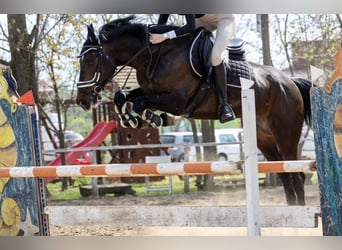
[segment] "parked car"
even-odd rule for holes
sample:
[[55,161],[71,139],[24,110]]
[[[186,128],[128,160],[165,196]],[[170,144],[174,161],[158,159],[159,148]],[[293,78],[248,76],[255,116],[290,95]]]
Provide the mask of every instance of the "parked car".
[[64,131],[64,139],[66,146],[67,147],[71,146],[80,142],[85,138],[80,134],[74,131],[69,130],[65,130],[67,131]]
[[[218,152],[219,160],[230,160],[234,161],[243,160],[244,158],[244,150],[243,143],[244,139],[243,137],[244,133],[242,128],[231,128],[227,129],[219,129],[215,130],[216,140],[216,142],[223,142],[221,143],[230,142],[235,142],[235,144],[225,145],[218,145]],[[258,151],[257,149],[257,155],[258,161],[264,161],[266,160],[264,156],[259,149]]]
[[[185,146],[178,145],[180,146],[173,146],[168,149],[168,153],[170,154],[171,158],[172,161],[183,162],[184,160],[184,154],[186,146],[189,151],[189,161],[196,161],[196,151],[195,147],[193,147],[189,146],[189,145],[194,143],[194,139],[193,132],[167,132],[169,133],[164,133],[160,135],[160,140],[162,144],[190,144]],[[198,132],[199,139],[199,143],[203,142],[202,141],[202,134]]]
[[227,160],[234,161],[238,161],[243,159],[243,146],[240,142],[242,138],[243,134],[243,129],[216,129],[215,132],[215,138],[217,143],[233,143],[231,144],[227,144],[217,145],[217,148],[218,160],[227,161]]
[[[217,160],[231,160],[236,161],[241,160],[241,147],[239,141],[239,133],[244,130],[240,129],[220,129],[215,131],[215,139],[217,143],[224,143],[221,145],[217,145]],[[197,161],[196,152],[196,147],[190,145],[194,143],[194,138],[192,132],[168,132],[160,135],[160,140],[162,144],[187,144],[184,146],[174,146],[169,148],[168,151],[173,161],[184,161],[184,150],[186,147],[189,151],[189,161]],[[202,133],[198,133],[199,143],[203,143]],[[203,159],[203,146],[200,147],[201,153],[199,159]],[[225,143],[234,143],[232,144],[223,144]]]

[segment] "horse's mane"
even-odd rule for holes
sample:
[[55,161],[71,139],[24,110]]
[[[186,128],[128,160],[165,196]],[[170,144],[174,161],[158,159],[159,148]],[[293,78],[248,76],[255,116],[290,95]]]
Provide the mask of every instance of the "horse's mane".
[[146,39],[146,32],[155,33],[164,33],[176,28],[178,26],[166,25],[151,25],[147,26],[146,24],[138,23],[134,23],[133,21],[136,17],[135,15],[131,15],[126,17],[113,20],[108,23],[103,25],[100,29],[99,34],[99,38],[101,42],[105,43],[109,43],[116,37],[124,34],[129,35],[140,36]]

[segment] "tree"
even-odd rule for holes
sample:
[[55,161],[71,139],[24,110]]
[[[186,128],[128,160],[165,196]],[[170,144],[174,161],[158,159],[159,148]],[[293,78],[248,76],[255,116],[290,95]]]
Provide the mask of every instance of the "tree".
[[273,66],[271,55],[270,43],[269,32],[269,23],[268,14],[262,14],[260,15],[261,29],[262,45],[263,57],[263,61],[264,65],[268,65]]
[[342,29],[340,15],[318,14],[292,15],[286,14],[288,15],[276,15],[272,16],[273,29],[281,44],[288,63],[290,73],[292,76],[298,73],[298,68],[305,70],[308,77],[310,77],[310,65],[323,69],[327,75],[332,74],[334,68],[332,59],[339,46],[339,41],[341,41],[341,31]]
[[29,90],[32,90],[37,101],[38,97],[37,81],[36,64],[36,53],[39,46],[38,35],[39,15],[36,16],[36,23],[29,32],[27,27],[26,16],[25,14],[8,14],[7,17],[8,30],[8,34],[6,37],[9,43],[11,58],[10,62],[7,63],[11,68],[14,76],[18,83],[18,93],[23,94]]
[[[96,20],[91,18],[86,19],[79,15],[65,15],[51,14],[31,15],[18,14],[14,15],[7,15],[7,34],[4,27],[1,25],[1,31],[7,39],[9,49],[10,59],[8,62],[3,60],[4,63],[10,66],[17,81],[19,86],[19,91],[20,96],[29,90],[33,90],[34,97],[41,107],[47,104],[46,98],[39,98],[46,95],[38,95],[38,79],[46,78],[46,82],[50,82],[53,95],[49,100],[58,115],[58,127],[53,130],[58,135],[60,147],[64,148],[64,140],[63,131],[66,126],[61,121],[67,122],[66,115],[70,102],[71,97],[65,97],[66,89],[70,89],[70,82],[76,82],[77,72],[77,61],[75,55],[79,49],[79,45],[84,39],[81,34],[82,23],[86,27],[86,22]],[[49,117],[40,109],[40,117],[46,117],[49,121]],[[32,26],[31,31],[28,31],[30,25]],[[64,184],[61,190],[66,189]],[[62,164],[66,162],[62,158]],[[65,67],[66,63],[70,67]]]
[[[215,131],[214,120],[201,120],[201,125],[203,138],[203,142],[215,142]],[[217,150],[216,146],[207,146],[203,147],[204,160],[207,161],[216,161],[217,159]],[[212,191],[214,188],[214,175],[204,175],[203,178],[203,190],[208,191]]]

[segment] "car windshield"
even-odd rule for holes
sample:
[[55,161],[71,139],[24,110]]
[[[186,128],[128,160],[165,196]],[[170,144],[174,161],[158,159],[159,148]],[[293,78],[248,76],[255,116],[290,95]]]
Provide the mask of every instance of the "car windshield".
[[65,132],[64,137],[67,140],[83,140],[83,136],[82,135],[75,132]]
[[219,141],[222,143],[233,142],[237,142],[237,140],[235,136],[231,134],[221,134],[223,135],[219,135]]
[[[183,142],[186,143],[194,143],[194,139],[193,135],[185,135],[183,138]],[[203,142],[202,141],[202,136],[198,136],[199,143]]]
[[171,135],[161,135],[160,138],[161,143],[164,144],[173,144],[175,141],[175,136]]

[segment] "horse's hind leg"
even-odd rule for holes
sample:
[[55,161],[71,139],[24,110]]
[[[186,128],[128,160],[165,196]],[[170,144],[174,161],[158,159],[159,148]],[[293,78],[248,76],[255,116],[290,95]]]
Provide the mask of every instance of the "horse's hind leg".
[[300,172],[296,173],[292,173],[293,182],[293,186],[295,190],[297,198],[297,205],[305,205],[305,194],[304,190],[305,176],[304,172]]
[[[292,194],[287,196],[289,205],[305,205],[305,195],[304,186],[305,176],[303,172],[295,172],[293,173],[288,173],[278,174],[281,179],[283,183],[285,192]],[[278,140],[278,147],[279,151],[282,156],[281,160],[285,161],[294,160],[294,161],[299,159],[298,154],[298,143],[301,131],[301,125],[294,126],[293,124],[290,134],[283,134],[277,138]]]
[[304,173],[278,173],[278,175],[280,179],[283,184],[286,198],[288,206],[289,205],[305,205],[305,204],[304,181],[305,177]]
[[[171,122],[169,117],[165,112],[160,115],[155,114],[150,108],[161,110],[160,106],[158,106],[159,103],[163,103],[164,99],[161,95],[155,95],[153,96],[140,96],[134,99],[133,108],[133,109],[142,119],[146,121],[154,128],[158,128],[158,127],[171,125],[174,122]],[[167,103],[170,105],[170,102]]]
[[[281,180],[283,184],[288,204],[291,205],[305,205],[305,195],[304,186],[305,176],[303,172],[296,172],[292,173],[278,173],[278,175]],[[282,156],[281,160],[285,161],[288,160],[298,160],[297,153],[297,144],[294,144],[293,149],[288,155],[286,152],[282,152]]]
[[[278,177],[279,177],[282,183],[284,189],[286,200],[288,205],[305,205],[304,186],[304,173],[278,173]],[[277,146],[273,143],[271,139],[266,140],[267,136],[258,136],[264,139],[264,141],[258,141],[259,148],[264,155],[268,161],[280,161],[284,160],[284,159],[279,152]]]

